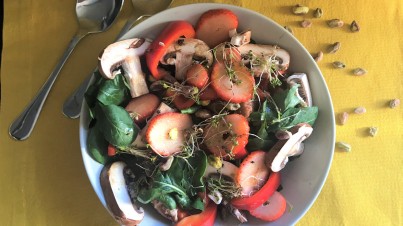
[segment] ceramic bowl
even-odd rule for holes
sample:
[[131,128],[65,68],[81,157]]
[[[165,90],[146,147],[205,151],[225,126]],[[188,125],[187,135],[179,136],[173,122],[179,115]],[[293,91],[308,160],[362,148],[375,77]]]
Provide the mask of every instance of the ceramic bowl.
[[[334,150],[335,136],[335,126],[334,115],[331,98],[325,81],[317,65],[309,53],[298,40],[281,26],[267,17],[250,10],[230,5],[218,4],[192,4],[169,9],[153,16],[131,29],[122,39],[137,37],[155,38],[169,21],[180,20],[185,20],[195,24],[200,15],[205,11],[216,8],[225,8],[233,11],[239,18],[239,31],[250,29],[252,33],[252,37],[257,43],[277,45],[287,50],[291,57],[289,72],[302,72],[308,75],[314,105],[319,107],[319,115],[315,124],[313,133],[305,143],[305,150],[302,156],[296,160],[291,162],[282,171],[282,188],[281,192],[292,207],[292,211],[287,211],[281,218],[274,222],[265,222],[249,217],[249,222],[242,225],[266,225],[277,226],[292,225],[302,218],[312,205],[319,194],[324,184],[330,168]],[[101,202],[105,207],[105,200],[100,185],[99,177],[102,166],[96,162],[87,154],[86,143],[89,117],[88,110],[84,102],[81,114],[80,127],[80,140],[84,165],[90,181]],[[146,216],[140,225],[166,225],[171,224],[149,207],[145,207]],[[215,225],[236,225],[240,223],[234,220],[222,222],[218,217]]]

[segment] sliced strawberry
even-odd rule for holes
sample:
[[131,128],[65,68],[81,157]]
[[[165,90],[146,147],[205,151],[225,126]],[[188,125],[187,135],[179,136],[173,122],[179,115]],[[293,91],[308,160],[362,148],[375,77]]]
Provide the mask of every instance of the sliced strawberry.
[[149,145],[150,145],[154,152],[161,156],[171,156],[176,153],[181,152],[182,148],[185,143],[185,130],[189,129],[193,126],[192,120],[190,115],[186,114],[176,113],[172,112],[158,115],[151,120],[150,120],[148,128],[146,132],[146,139]]
[[227,159],[232,158],[239,159],[244,157],[247,153],[245,147],[248,141],[249,127],[248,121],[244,116],[237,114],[232,114],[222,117],[224,118],[218,119],[217,123],[213,122],[205,128],[204,133],[204,142],[210,152],[216,156],[223,157]]
[[214,9],[206,12],[202,14],[197,23],[196,28],[196,38],[203,40],[206,44],[212,48],[223,42],[227,41],[230,37],[229,36],[229,31],[237,28],[238,24],[238,19],[236,15],[232,11],[225,9]]
[[280,218],[284,213],[286,209],[286,200],[282,195],[280,192],[275,191],[271,197],[263,204],[259,207],[255,209],[250,211],[250,214],[255,217],[262,220],[267,221],[274,221]]
[[211,77],[211,85],[221,99],[235,103],[245,102],[251,99],[253,95],[254,85],[254,79],[249,70],[244,66],[238,63],[233,64],[230,67],[226,66],[222,63],[217,62],[214,66],[212,70]]
[[186,83],[193,86],[198,87],[196,88],[203,89],[207,84],[209,79],[209,75],[207,69],[203,66],[200,64],[192,64],[194,65],[190,66],[186,73]]
[[190,99],[186,97],[181,94],[179,94],[174,91],[170,89],[168,89],[165,96],[173,98],[172,101],[176,108],[177,108],[180,110],[186,109],[192,106],[196,102],[192,99]]
[[200,100],[214,100],[218,98],[217,94],[213,88],[210,85],[201,90],[200,97],[199,95]]
[[138,125],[144,123],[147,119],[151,117],[160,104],[161,102],[159,98],[156,95],[148,93],[132,99],[127,105],[125,108],[129,113],[133,114],[133,118],[134,122]]
[[259,150],[251,153],[244,159],[240,165],[238,172],[236,176],[236,182],[242,189],[242,196],[250,196],[257,192],[266,182],[269,176],[270,172],[269,168],[265,164],[265,160],[266,152]]

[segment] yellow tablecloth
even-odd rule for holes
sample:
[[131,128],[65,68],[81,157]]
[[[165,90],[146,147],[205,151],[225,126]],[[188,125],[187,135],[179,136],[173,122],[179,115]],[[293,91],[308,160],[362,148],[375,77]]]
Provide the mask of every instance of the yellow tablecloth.
[[[364,106],[368,112],[362,115],[351,114],[345,126],[337,125],[337,140],[352,144],[352,153],[336,151],[330,173],[322,191],[314,205],[298,225],[403,225],[403,106],[393,109],[388,108],[388,101],[394,98],[403,99],[403,0],[355,1],[343,0],[337,1],[315,0],[251,1],[243,0],[202,1],[175,0],[173,6],[199,2],[215,2],[233,4],[257,11],[275,20],[280,24],[292,27],[297,38],[313,53],[326,50],[328,45],[337,41],[343,43],[340,51],[333,55],[327,54],[319,64],[330,90],[336,114],[345,111],[351,113],[355,107]],[[100,203],[90,185],[82,163],[78,137],[79,121],[65,118],[61,113],[61,107],[64,100],[81,81],[94,68],[99,51],[113,40],[132,10],[129,0],[125,2],[124,8],[115,25],[107,32],[86,37],[79,44],[64,67],[50,94],[31,137],[22,142],[12,140],[8,135],[9,125],[40,88],[66,47],[77,27],[75,19],[75,1],[22,0],[18,1],[5,1],[4,42],[1,76],[0,187],[0,225],[117,225]],[[290,7],[298,3],[304,4],[313,9],[322,8],[324,13],[321,19],[312,18],[312,13],[305,16],[295,16],[290,13]],[[361,25],[361,32],[350,33],[347,25],[340,29],[329,29],[324,21],[334,18],[342,19],[349,25],[354,19]],[[363,67],[369,72],[360,77],[351,75],[351,70],[356,67]],[[334,70],[330,63],[336,60],[344,61],[347,69]],[[312,20],[313,24],[311,28],[301,28],[298,23],[304,18]],[[377,137],[369,137],[366,130],[371,126],[379,127]]]

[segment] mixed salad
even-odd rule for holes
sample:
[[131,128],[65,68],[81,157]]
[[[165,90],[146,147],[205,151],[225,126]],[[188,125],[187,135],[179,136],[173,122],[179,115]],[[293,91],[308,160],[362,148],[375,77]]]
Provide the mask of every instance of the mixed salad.
[[88,89],[85,96],[91,118],[87,143],[87,150],[93,159],[104,165],[99,179],[109,211],[121,225],[135,225],[141,222],[145,214],[141,205],[149,204],[163,216],[178,225],[213,225],[217,214],[223,217],[234,217],[243,223],[251,216],[266,221],[273,221],[281,217],[286,209],[286,201],[281,192],[281,176],[279,172],[289,160],[299,156],[303,152],[305,139],[309,137],[318,114],[318,108],[313,106],[307,76],[303,73],[292,74],[287,71],[290,61],[289,53],[278,46],[254,43],[252,31],[237,32],[238,18],[232,11],[225,9],[214,9],[203,13],[195,26],[186,21],[171,21],[154,40],[135,38],[117,42],[106,47],[99,57],[99,70],[95,76],[95,81]]

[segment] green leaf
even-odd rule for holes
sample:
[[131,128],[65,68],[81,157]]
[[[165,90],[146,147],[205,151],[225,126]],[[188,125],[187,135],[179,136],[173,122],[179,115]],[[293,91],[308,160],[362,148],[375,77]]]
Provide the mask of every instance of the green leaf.
[[195,168],[192,176],[192,180],[191,193],[192,196],[197,195],[198,192],[205,192],[205,188],[203,178],[204,175],[207,167],[208,162],[207,161],[207,157],[204,151],[197,151],[196,153],[195,151],[195,156],[188,159],[189,165]]
[[199,209],[201,208],[197,200],[198,198],[197,191],[205,191],[204,185],[202,179],[201,179],[204,174],[207,164],[207,158],[203,152],[199,151],[194,156],[186,159],[175,157],[169,170],[162,172],[158,171],[153,175],[151,183],[149,187],[144,187],[141,189],[137,198],[140,202],[146,204],[159,197],[162,195],[168,195],[174,198],[175,202],[183,208],[188,209],[194,208]]
[[101,127],[99,127],[103,134],[105,139],[111,144],[120,148],[120,149],[124,149],[132,144],[138,133],[139,129],[134,123],[128,112],[123,108],[119,106],[113,105],[106,105],[99,104],[96,108],[96,114],[97,120]]
[[298,94],[298,89],[299,85],[298,84],[294,84],[288,91],[286,97],[284,101],[284,111],[288,111],[287,110],[295,107],[302,102],[301,101],[297,96]]
[[94,75],[95,82],[89,86],[84,95],[86,102],[90,109],[94,107],[97,101],[97,97],[96,99],[99,90],[99,86],[102,84],[105,79],[98,73],[100,72],[94,72],[93,77]]
[[104,165],[108,158],[107,153],[108,142],[104,139],[102,134],[97,127],[98,126],[96,126],[89,130],[87,141],[87,146],[88,154],[96,161]]
[[318,115],[318,107],[314,106],[313,107],[299,108],[292,108],[286,111],[282,116],[282,120],[279,124],[279,128],[284,130],[289,129],[296,125],[300,123],[307,123],[313,126],[315,122]]
[[205,207],[204,208],[204,203],[201,198],[199,198],[199,197],[195,199],[192,203],[193,204],[191,204],[194,209],[197,209],[203,211]]
[[118,74],[114,79],[110,80],[106,80],[99,86],[99,90],[97,94],[97,98],[102,104],[107,105],[119,105],[125,101],[129,98],[129,91],[125,84],[125,80],[122,74]]

